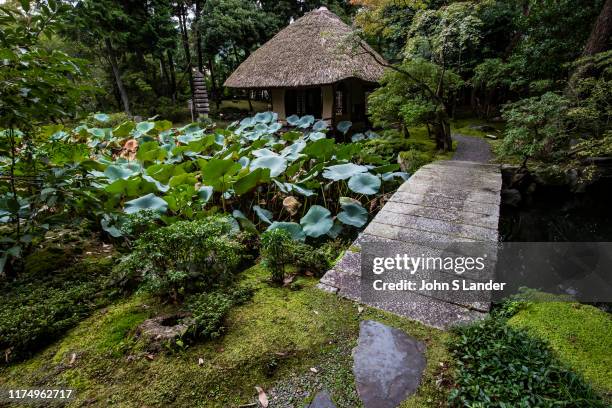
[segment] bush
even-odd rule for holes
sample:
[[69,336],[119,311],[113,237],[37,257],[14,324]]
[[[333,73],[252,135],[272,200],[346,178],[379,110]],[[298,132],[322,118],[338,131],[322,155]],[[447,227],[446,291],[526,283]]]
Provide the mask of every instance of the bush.
[[402,170],[411,174],[417,171],[421,167],[433,161],[433,155],[428,152],[424,152],[416,150],[407,150],[409,151],[404,151],[399,154],[399,159]]
[[456,360],[456,388],[451,391],[449,401],[452,406],[491,407],[555,407],[560,406],[583,407],[604,407],[605,405],[598,395],[577,375],[566,368],[557,360],[544,342],[529,336],[526,332],[509,327],[504,317],[496,316],[457,330],[455,338],[450,348]]
[[0,298],[0,351],[3,355],[1,360],[7,362],[26,357],[63,335],[66,331],[91,314],[93,310],[106,304],[110,301],[109,291],[104,284],[112,268],[111,260],[82,261],[72,266],[59,271],[47,270],[47,274],[25,272],[17,281],[0,284],[0,290],[3,294]]
[[285,276],[285,265],[290,263],[292,259],[290,251],[292,244],[292,239],[287,231],[280,229],[276,229],[264,232],[261,237],[262,247],[262,254],[265,266],[271,271],[271,278],[273,282],[282,284]]
[[330,268],[333,262],[340,255],[340,245],[337,241],[328,242],[317,248],[301,242],[292,240],[289,234],[284,230],[277,229],[268,231],[262,234],[262,253],[264,264],[272,273],[272,281],[279,283],[283,283],[286,265],[293,265],[301,272],[309,272],[318,277],[320,276]]
[[236,233],[230,220],[225,217],[213,216],[201,220],[193,221],[183,221],[145,233],[135,244],[133,252],[125,257],[116,269],[119,281],[124,287],[131,288],[139,286],[140,290],[157,296],[163,299],[169,299],[176,303],[183,298],[185,294],[199,290],[211,288],[212,284],[227,282],[240,264],[244,247],[235,240]]
[[253,291],[251,288],[238,288],[231,291],[218,291],[194,295],[188,302],[190,311],[195,322],[191,327],[189,334],[195,338],[213,339],[221,336],[224,330],[223,322],[227,314],[232,307],[246,302],[252,297]]

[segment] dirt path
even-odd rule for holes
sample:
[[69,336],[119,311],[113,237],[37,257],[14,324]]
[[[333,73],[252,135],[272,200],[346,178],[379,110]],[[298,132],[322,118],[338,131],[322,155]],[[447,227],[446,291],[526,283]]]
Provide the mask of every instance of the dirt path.
[[463,161],[468,161],[484,163],[488,163],[493,157],[489,144],[483,139],[479,137],[466,136],[459,134],[453,134],[452,138],[458,142],[457,148],[453,156],[452,160]]

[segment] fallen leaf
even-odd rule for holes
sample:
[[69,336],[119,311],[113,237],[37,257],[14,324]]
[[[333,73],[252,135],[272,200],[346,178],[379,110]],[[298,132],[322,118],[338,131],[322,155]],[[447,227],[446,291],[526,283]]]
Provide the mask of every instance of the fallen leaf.
[[313,312],[317,315],[319,315],[319,312],[315,310]]
[[364,309],[362,306],[358,306],[357,310],[360,315],[363,311]]
[[265,392],[261,387],[257,386],[254,388],[257,390],[258,394],[258,399],[260,403],[263,408],[267,408],[269,404],[268,398]]
[[317,372],[318,374],[318,370],[314,367],[312,367],[311,366],[310,371],[316,374]]
[[313,272],[309,271],[306,271],[304,274],[307,276],[311,277],[314,276]]
[[147,359],[152,361],[153,359],[154,361],[155,356],[152,354],[146,354],[145,356]]
[[198,365],[201,366],[204,364],[204,360],[203,358],[199,358],[198,361]]
[[288,213],[292,216],[296,215],[298,211],[302,204],[294,197],[292,196],[287,196],[283,201],[283,206]]
[[72,366],[75,362],[76,360],[76,353],[72,353],[71,358],[69,364],[70,365]]
[[283,286],[286,286],[292,283],[295,277],[295,275],[289,275],[283,279]]

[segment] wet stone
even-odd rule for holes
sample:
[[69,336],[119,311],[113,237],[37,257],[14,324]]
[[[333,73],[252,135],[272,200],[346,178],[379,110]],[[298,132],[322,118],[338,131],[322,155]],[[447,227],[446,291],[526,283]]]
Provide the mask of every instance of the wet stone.
[[336,408],[336,406],[333,402],[329,394],[326,390],[321,390],[323,391],[318,392],[312,401],[306,408]]
[[353,369],[358,393],[363,403],[365,408],[394,408],[417,390],[426,364],[426,360],[424,355],[425,345],[402,331],[375,321],[361,321],[360,328],[360,333],[357,346],[353,351]]

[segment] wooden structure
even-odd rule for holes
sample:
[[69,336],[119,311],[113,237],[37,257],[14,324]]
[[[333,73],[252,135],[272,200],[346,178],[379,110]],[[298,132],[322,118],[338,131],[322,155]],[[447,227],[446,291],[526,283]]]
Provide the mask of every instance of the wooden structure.
[[294,114],[301,116],[308,114],[335,123],[344,120],[352,120],[355,124],[366,121],[366,102],[368,92],[375,88],[384,73],[383,58],[364,42],[357,39],[352,29],[337,16],[324,7],[306,14],[279,32],[270,40],[250,55],[232,74],[225,82],[226,87],[249,89],[268,89],[271,97],[272,109],[282,119]]
[[200,71],[196,70],[193,75],[194,89],[194,97],[192,105],[192,112],[194,119],[196,119],[201,116],[206,116],[210,113],[208,96],[204,76]]

